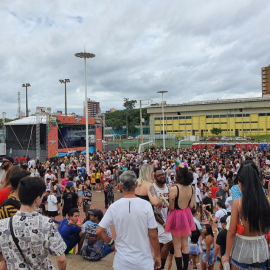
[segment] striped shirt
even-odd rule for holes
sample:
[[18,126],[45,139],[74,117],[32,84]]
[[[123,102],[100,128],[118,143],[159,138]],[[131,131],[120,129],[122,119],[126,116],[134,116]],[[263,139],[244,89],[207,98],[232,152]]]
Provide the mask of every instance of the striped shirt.
[[[6,205],[6,201],[2,204],[4,205],[0,207],[0,220],[3,219],[14,216],[20,208],[20,201],[12,194],[10,194],[7,200],[9,200],[9,201]],[[16,205],[19,205],[19,208],[16,207]]]

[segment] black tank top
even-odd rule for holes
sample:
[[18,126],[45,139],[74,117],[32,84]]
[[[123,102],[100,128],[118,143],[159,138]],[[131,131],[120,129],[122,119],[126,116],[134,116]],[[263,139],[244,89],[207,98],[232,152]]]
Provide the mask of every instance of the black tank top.
[[142,196],[144,195],[139,195],[135,194],[135,196],[147,201],[150,202],[150,200],[148,196],[149,195]]
[[[175,201],[175,209],[181,210],[185,210],[183,209],[181,209],[178,204],[179,194],[179,188],[176,184],[177,190],[177,195]],[[190,199],[186,208],[184,209],[188,208],[191,202],[191,201],[193,194],[193,189],[191,185],[192,193],[192,195]]]

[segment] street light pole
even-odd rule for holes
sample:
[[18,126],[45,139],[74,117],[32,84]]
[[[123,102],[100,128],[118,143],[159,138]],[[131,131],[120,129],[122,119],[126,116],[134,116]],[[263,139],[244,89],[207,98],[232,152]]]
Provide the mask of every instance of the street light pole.
[[165,137],[164,122],[164,114],[163,99],[163,94],[167,93],[169,91],[159,91],[156,93],[161,93],[162,95],[162,111],[163,125],[163,151],[165,151]]
[[26,117],[30,116],[29,115],[28,104],[28,94],[27,87],[31,87],[30,83],[26,83],[21,86],[26,88]]
[[65,114],[67,117],[67,94],[66,87],[66,83],[70,83],[70,79],[66,79],[64,80],[60,79],[59,81],[62,85],[63,82],[65,85]]
[[85,76],[85,108],[86,126],[86,169],[88,176],[89,174],[89,143],[88,126],[88,108],[87,91],[87,81],[86,64],[86,58],[94,58],[95,56],[95,55],[91,53],[82,52],[80,53],[76,53],[75,56],[80,58],[84,58]]
[[150,102],[148,101],[152,102],[152,99],[146,99],[142,100],[139,100],[140,104],[140,130],[141,144],[143,143],[143,134],[142,119],[142,101],[146,101]]

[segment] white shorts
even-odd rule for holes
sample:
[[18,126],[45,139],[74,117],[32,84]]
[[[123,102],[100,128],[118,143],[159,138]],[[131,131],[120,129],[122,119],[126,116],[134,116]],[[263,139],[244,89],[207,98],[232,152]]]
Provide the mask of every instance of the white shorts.
[[171,233],[167,233],[163,232],[158,234],[159,242],[159,243],[166,244],[170,242],[171,240],[172,242],[172,237]]

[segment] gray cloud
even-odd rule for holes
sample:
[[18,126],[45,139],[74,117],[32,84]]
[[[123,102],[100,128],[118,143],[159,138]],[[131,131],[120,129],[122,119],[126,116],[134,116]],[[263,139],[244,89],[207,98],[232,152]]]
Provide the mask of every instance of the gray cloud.
[[17,112],[17,92],[21,91],[21,108],[25,111],[25,89],[20,86],[24,83],[31,83],[29,90],[29,107],[33,113],[36,106],[51,106],[53,111],[64,110],[64,85],[59,83],[59,79],[69,78],[71,82],[67,84],[68,98],[68,110],[83,114],[84,86],[84,64],[82,59],[75,58],[74,54],[84,50],[95,53],[97,57],[87,60],[88,88],[88,97],[101,102],[102,112],[111,108],[122,109],[123,97],[134,99],[152,98],[155,103],[162,99],[156,92],[163,89],[170,91],[165,96],[167,103],[178,103],[199,100],[261,96],[261,68],[270,64],[269,47],[270,37],[266,29],[270,22],[270,2],[262,0],[255,1],[249,0],[236,2],[232,0],[224,1],[211,0],[206,2],[196,0],[184,1],[164,1],[158,0],[140,1],[82,1],[27,1],[27,6],[23,1],[16,0],[11,3],[0,2],[1,30],[0,73],[1,82],[0,91],[0,112],[5,111],[10,118],[15,117]]

